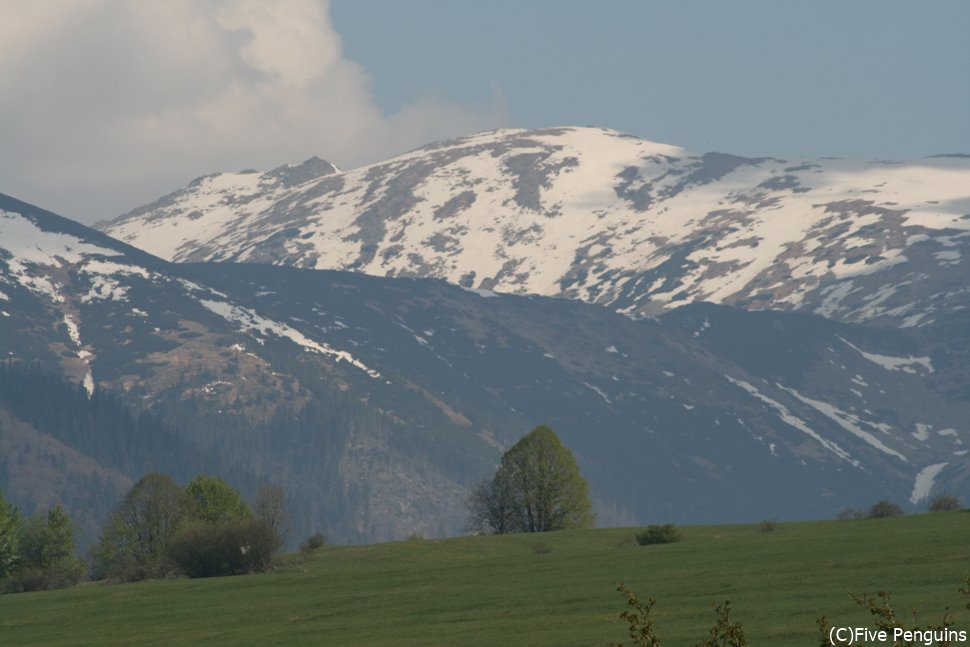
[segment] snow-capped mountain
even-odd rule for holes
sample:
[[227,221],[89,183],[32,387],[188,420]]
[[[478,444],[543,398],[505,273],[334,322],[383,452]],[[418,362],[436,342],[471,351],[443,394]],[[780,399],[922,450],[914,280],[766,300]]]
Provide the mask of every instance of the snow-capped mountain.
[[902,327],[927,325],[944,311],[970,306],[970,267],[970,155],[943,155],[907,162],[748,158],[719,153],[696,154],[603,129],[561,128],[540,130],[503,130],[434,144],[379,164],[343,172],[317,159],[263,174],[253,171],[206,176],[160,200],[100,226],[112,236],[173,261],[241,261],[360,272],[378,276],[434,277],[459,285],[511,293],[571,297],[635,316],[661,313],[700,300],[757,309],[799,310],[849,322],[870,322]]
[[253,476],[281,482],[298,502],[294,514],[309,533],[320,526],[342,541],[401,538],[410,531],[448,535],[460,531],[467,489],[491,471],[502,450],[538,423],[550,424],[577,455],[605,525],[667,521],[700,522],[827,517],[845,506],[863,507],[882,497],[921,507],[929,494],[944,490],[970,496],[968,330],[968,311],[951,311],[913,331],[846,324],[803,313],[750,312],[713,304],[692,304],[641,321],[577,300],[509,295],[432,280],[373,277],[352,273],[233,263],[171,264],[56,216],[0,195],[0,355],[63,372],[77,382],[118,393],[169,422],[199,455],[216,454]]

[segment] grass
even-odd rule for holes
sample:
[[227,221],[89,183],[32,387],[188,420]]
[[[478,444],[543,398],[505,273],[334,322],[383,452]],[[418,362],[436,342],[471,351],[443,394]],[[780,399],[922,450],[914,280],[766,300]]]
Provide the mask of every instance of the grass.
[[622,580],[642,598],[657,597],[654,617],[665,646],[694,645],[704,637],[714,620],[711,603],[731,598],[734,618],[743,624],[751,644],[781,647],[819,644],[815,618],[824,613],[834,623],[873,627],[868,614],[848,600],[845,592],[868,593],[890,590],[897,610],[920,609],[920,621],[938,623],[945,606],[953,608],[957,629],[970,629],[970,614],[957,590],[970,574],[970,513],[947,513],[876,520],[782,523],[771,533],[758,532],[758,525],[683,527],[683,540],[676,544],[641,546],[634,541],[635,528],[544,533],[539,551],[535,535],[408,541],[369,546],[324,548],[309,557],[287,556],[276,573],[204,580],[174,580],[125,585],[87,584],[68,591],[0,596],[0,641],[4,644],[99,645],[284,645],[493,646],[589,646],[624,640],[626,627],[617,617],[625,602],[612,583]]

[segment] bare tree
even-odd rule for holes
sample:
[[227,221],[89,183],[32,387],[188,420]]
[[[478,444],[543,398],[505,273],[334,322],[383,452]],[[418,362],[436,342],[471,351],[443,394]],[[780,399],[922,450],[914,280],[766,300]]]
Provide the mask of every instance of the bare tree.
[[272,484],[265,484],[257,491],[254,504],[254,516],[269,527],[280,539],[284,536],[286,529],[287,513],[285,505],[284,489],[280,486]]
[[502,534],[521,531],[520,524],[521,512],[519,502],[511,481],[503,467],[500,467],[492,479],[484,481],[474,488],[468,497],[467,506],[470,514],[469,529],[479,533]]

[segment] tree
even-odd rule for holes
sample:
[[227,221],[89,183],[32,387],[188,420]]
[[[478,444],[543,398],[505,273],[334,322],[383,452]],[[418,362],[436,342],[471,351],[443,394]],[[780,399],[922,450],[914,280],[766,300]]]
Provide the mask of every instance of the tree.
[[194,519],[207,522],[219,522],[242,518],[250,516],[250,510],[237,491],[220,478],[204,475],[200,475],[186,485],[186,492],[191,503],[191,515]]
[[885,518],[897,516],[901,516],[903,512],[899,505],[887,500],[881,500],[871,506],[868,515],[869,518]]
[[473,527],[501,534],[509,532],[540,532],[592,526],[595,519],[588,493],[588,484],[581,475],[572,453],[563,445],[553,430],[543,424],[531,431],[503,455],[500,466],[491,481],[482,484],[473,490],[468,503]]
[[266,484],[259,488],[256,495],[254,505],[254,516],[269,527],[280,539],[284,537],[287,518],[284,493],[282,486]]
[[929,501],[928,508],[929,512],[948,512],[958,510],[960,509],[960,501],[958,497],[944,493],[936,495]]
[[108,522],[102,534],[101,542],[95,552],[95,573],[99,576],[116,578],[130,581],[162,576],[172,571],[174,566],[169,558],[167,550],[170,540],[185,522],[190,506],[186,493],[168,476],[156,473],[150,473],[137,482],[128,493],[117,511]]
[[75,557],[74,523],[59,504],[46,512],[35,514],[21,527],[19,540],[20,552],[20,562],[8,585],[10,589],[20,591],[30,591],[54,589],[75,585],[81,578],[84,571],[84,564]]
[[0,581],[8,576],[16,567],[19,559],[18,538],[19,538],[20,520],[16,507],[5,501],[2,491],[0,491]]
[[469,529],[479,532],[489,532],[495,534],[503,534],[521,531],[521,507],[511,479],[504,466],[500,466],[491,480],[482,482],[472,490],[467,503],[470,512]]

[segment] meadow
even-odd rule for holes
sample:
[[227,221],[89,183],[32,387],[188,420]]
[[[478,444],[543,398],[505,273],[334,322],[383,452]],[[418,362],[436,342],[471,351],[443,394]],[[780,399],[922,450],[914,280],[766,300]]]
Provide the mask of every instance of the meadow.
[[873,626],[868,613],[849,600],[846,593],[893,592],[894,607],[909,621],[911,608],[919,610],[919,622],[938,623],[946,606],[951,608],[958,629],[970,630],[970,612],[958,590],[970,574],[970,514],[954,512],[881,519],[780,523],[773,532],[761,532],[758,525],[685,526],[680,543],[640,547],[634,540],[635,529],[600,529],[524,535],[477,536],[438,540],[421,539],[367,546],[325,547],[310,555],[285,555],[273,573],[200,580],[180,579],[123,585],[85,584],[69,590],[0,596],[0,643],[15,645],[186,645],[493,646],[602,646],[626,638],[626,624],[617,617],[626,604],[613,582],[623,582],[643,598],[656,597],[655,626],[665,646],[694,645],[705,637],[714,620],[711,603],[731,599],[733,619],[742,622],[751,645],[800,647],[820,644],[816,618],[825,614],[833,624]]

